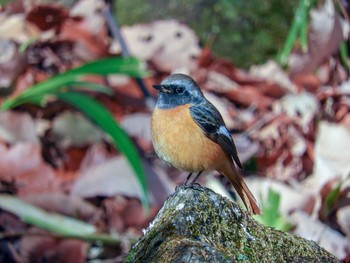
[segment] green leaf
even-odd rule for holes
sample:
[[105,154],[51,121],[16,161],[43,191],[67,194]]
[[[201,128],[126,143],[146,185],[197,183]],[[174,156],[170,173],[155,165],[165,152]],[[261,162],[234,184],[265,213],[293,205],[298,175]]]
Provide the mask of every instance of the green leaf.
[[128,58],[116,57],[118,58],[107,58],[94,61],[87,63],[80,67],[71,70],[64,74],[71,75],[78,75],[87,74],[98,75],[121,74],[125,74],[129,76],[136,77],[142,77],[146,76],[146,71],[142,67],[142,63],[137,59],[132,57]]
[[349,58],[347,42],[346,41],[342,41],[340,44],[339,48],[340,58],[343,65],[348,72],[350,72]]
[[93,74],[94,75],[123,74],[136,77],[142,77],[147,73],[142,69],[141,64],[136,58],[122,58],[118,57],[116,58],[108,58],[95,61],[86,64],[80,67],[76,68],[55,76],[43,82],[37,84],[26,90],[15,98],[11,98],[4,101],[0,108],[0,110],[6,110],[13,108],[22,104],[37,100],[36,97],[41,97],[48,94],[56,92],[70,84],[80,82],[83,75]]
[[25,52],[28,47],[32,44],[38,40],[38,38],[34,37],[31,38],[25,42],[20,45],[18,49],[19,53],[21,53]]
[[96,227],[73,218],[71,218],[57,214],[50,214],[42,210],[15,197],[8,195],[0,195],[0,207],[3,209],[15,214],[19,217],[25,222],[39,227],[46,230],[59,234],[67,235],[65,234],[77,235],[90,234],[96,232]]
[[82,81],[83,75],[92,74],[97,75],[120,74],[125,74],[136,77],[141,77],[145,75],[146,71],[142,69],[141,64],[136,58],[119,58],[108,58],[95,61],[86,64],[82,66],[68,71],[62,74],[57,75],[26,90],[21,94],[15,98],[8,99],[1,105],[0,110],[6,110],[20,105],[24,103],[29,103],[42,104],[49,96],[54,94],[61,99],[69,103],[82,111],[87,116],[91,119],[103,130],[111,136],[116,147],[126,156],[135,172],[142,189],[142,196],[141,201],[147,210],[149,207],[147,196],[147,189],[140,158],[132,142],[122,129],[118,126],[113,117],[105,107],[87,96],[73,92],[61,93],[65,90],[78,89],[74,86],[83,86],[87,89],[106,93],[110,93],[108,89],[102,85]]
[[343,181],[340,181],[335,187],[331,189],[331,190],[325,198],[322,208],[321,212],[324,218],[327,218],[331,212],[333,208],[335,203],[339,197],[341,193],[341,187],[343,183]]
[[73,81],[75,82],[67,83],[68,89],[78,91],[82,91],[86,90],[98,92],[103,93],[107,95],[112,95],[112,90],[108,87],[107,86],[96,83],[83,81]]
[[285,44],[281,52],[277,56],[277,61],[282,65],[286,65],[288,61],[289,56],[299,36],[299,38],[303,51],[306,51],[307,47],[307,27],[308,15],[310,7],[315,4],[315,0],[299,0],[299,4],[294,16],[294,19],[289,31],[287,37]]
[[288,231],[292,226],[280,213],[279,211],[280,199],[280,194],[272,189],[270,187],[268,194],[267,200],[263,201],[262,204],[262,215],[255,215],[254,218],[255,219],[262,224],[266,226],[274,227],[276,229],[284,231]]
[[142,196],[141,200],[147,211],[149,208],[149,204],[147,196],[147,187],[142,165],[139,154],[133,144],[133,143],[121,127],[119,126],[110,113],[104,106],[90,97],[84,94],[75,92],[66,92],[62,93],[56,93],[56,97],[70,104],[75,107],[81,111],[95,123],[95,124],[112,137],[114,144],[119,150],[129,161],[136,175],[142,191]]
[[24,222],[56,234],[65,238],[75,238],[93,242],[100,242],[111,245],[120,245],[121,241],[109,235],[96,233],[96,229],[94,226],[73,218],[54,213],[49,213],[37,207],[27,203],[18,198],[8,195],[2,194],[0,197],[0,208],[16,215]]

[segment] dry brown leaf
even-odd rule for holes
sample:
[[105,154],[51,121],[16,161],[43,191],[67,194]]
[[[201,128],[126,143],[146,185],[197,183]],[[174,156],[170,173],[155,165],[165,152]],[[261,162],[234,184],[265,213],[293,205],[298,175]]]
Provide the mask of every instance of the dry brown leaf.
[[82,197],[111,196],[118,194],[122,194],[131,197],[140,197],[141,189],[129,164],[124,157],[119,156],[111,159],[99,165],[92,167],[89,169],[82,172],[73,185],[71,192],[74,195]]
[[349,239],[350,237],[350,223],[349,225],[350,219],[350,206],[345,206],[347,207],[342,208],[337,211],[337,221],[340,226],[342,231],[346,234]]
[[56,117],[53,121],[52,126],[52,134],[53,138],[57,143],[60,147],[64,148],[75,147],[81,147],[100,142],[103,138],[103,133],[85,117],[81,113],[73,112],[64,112]]
[[31,116],[27,113],[22,113],[11,111],[7,111],[5,112],[0,112],[0,140],[4,141],[10,144],[14,144],[18,142],[28,142],[32,143],[37,144],[39,143],[39,139],[36,133],[36,129],[34,121]]
[[319,189],[328,181],[336,177],[340,176],[344,178],[349,175],[350,167],[350,157],[347,153],[350,148],[350,131],[343,126],[325,121],[321,121],[318,128],[318,132],[315,144],[315,160],[313,176],[310,180],[312,180],[315,188]]
[[148,113],[133,113],[135,114],[131,114],[125,115],[121,122],[121,125],[126,132],[127,132],[129,136],[131,136],[135,138],[139,146],[143,147],[142,148],[145,152],[149,152],[153,149],[151,140],[150,127],[151,115]]
[[107,198],[103,201],[102,205],[104,209],[106,212],[106,216],[108,229],[110,233],[121,233],[125,231],[125,224],[123,216],[122,218],[121,212],[126,208],[128,204],[128,200],[124,197],[119,195],[114,198]]
[[111,154],[109,152],[106,148],[106,145],[103,143],[98,143],[90,146],[86,152],[84,158],[81,162],[80,169],[81,172],[89,169],[89,168],[103,163],[109,159]]
[[13,214],[9,212],[2,210],[0,213],[0,224],[2,231],[7,232],[15,232],[13,231],[21,232],[26,230],[27,226],[20,218]]
[[309,156],[308,146],[310,142],[306,140],[305,136],[302,132],[301,129],[294,119],[289,117],[284,114],[280,114],[271,121],[261,128],[250,132],[250,136],[262,145],[257,157],[257,163],[259,168],[263,171],[265,171],[267,176],[271,178],[275,178],[279,180],[287,181],[295,179],[301,179],[308,175],[311,171],[309,166],[305,168],[303,161],[306,157],[305,164],[308,164],[308,160],[312,160],[312,156]]
[[290,58],[289,65],[293,73],[302,72],[311,72],[325,60],[329,58],[339,47],[340,42],[347,38],[349,31],[349,27],[346,22],[345,23],[336,10],[333,0],[325,0],[324,5],[317,9],[310,10],[310,29],[308,45],[308,52],[305,54],[293,54]]
[[27,21],[24,14],[14,14],[10,16],[6,16],[5,13],[0,13],[0,36],[5,39],[12,40],[18,43],[24,43],[30,41],[31,39],[35,39],[39,38],[41,33],[39,29],[35,26]]
[[106,27],[101,28],[98,32],[90,31],[89,22],[85,20],[79,21],[72,20],[68,20],[62,25],[62,29],[58,39],[65,41],[74,42],[74,54],[82,60],[84,61],[88,61],[99,58],[106,57],[108,54],[108,35]]
[[292,83],[289,77],[284,70],[282,70],[280,66],[275,62],[270,60],[271,61],[269,61],[263,65],[256,66],[256,65],[252,66],[249,71],[250,75],[263,80],[270,81],[274,82],[283,88],[287,91],[292,92],[296,92],[297,90],[296,86]]
[[273,101],[272,99],[260,93],[255,87],[251,86],[245,86],[238,89],[234,89],[229,92],[226,92],[225,95],[227,98],[231,100],[236,104],[246,107],[253,107],[258,109],[259,110],[264,110],[272,105]]
[[298,88],[298,90],[305,91],[312,93],[316,93],[316,92],[318,89],[322,82],[322,80],[317,76],[313,73],[305,73],[299,72],[301,73],[295,74],[292,77],[293,84],[294,83]]
[[24,52],[20,53],[18,50],[18,45],[14,42],[6,39],[0,38],[0,96],[8,95],[12,93],[15,88],[16,81],[18,77],[26,67],[25,54]]
[[214,92],[221,93],[229,92],[234,89],[238,89],[239,85],[228,77],[220,73],[213,71],[209,71],[207,72],[206,73],[206,81],[204,86],[203,87],[209,90]]
[[[81,263],[85,262],[87,252],[88,244],[82,241],[78,240],[58,240],[54,238],[50,237],[46,237],[41,235],[37,236],[33,235],[28,235],[21,238],[20,250],[22,258],[24,263],[38,263],[42,262],[63,263],[70,263],[72,262]],[[33,231],[38,232],[43,234],[46,232],[37,230],[36,231],[33,227]]]
[[273,111],[278,114],[283,113],[292,118],[302,127],[304,133],[309,133],[308,129],[310,126],[310,122],[314,121],[319,112],[320,107],[318,102],[314,96],[311,93],[304,92],[296,94],[289,94],[285,96],[280,100],[276,100],[273,105]]
[[167,72],[182,68],[193,68],[195,65],[195,58],[199,55],[200,49],[197,38],[191,29],[175,20],[165,20],[163,21],[158,21],[148,24],[139,24],[131,26],[126,26],[122,27],[122,33],[130,49],[132,55],[142,60],[151,61],[158,71]]
[[86,29],[90,31],[92,33],[96,35],[100,32],[105,30],[105,20],[101,11],[105,8],[105,4],[103,1],[89,0],[80,0],[79,2],[78,0],[70,11],[70,15],[74,17],[82,17],[84,20]]
[[28,13],[26,16],[26,21],[31,23],[37,27],[42,31],[45,31],[53,29],[55,31],[60,31],[61,27],[64,22],[68,17],[68,13],[62,6],[55,4],[51,3],[49,4],[42,4],[34,6]]
[[[20,254],[24,263],[38,263],[42,262],[42,260],[47,258],[48,257],[47,253],[49,252],[47,251],[54,250],[57,246],[57,242],[54,238],[45,236],[43,236],[28,235],[21,238],[20,243]],[[32,228],[35,232],[44,233],[44,231],[40,231]]]
[[41,149],[39,145],[30,143],[21,143],[20,142],[9,148],[0,143],[0,179],[9,182],[14,182],[17,190],[20,195],[29,194],[34,192],[39,193],[57,191],[59,190],[59,185],[52,168],[43,162],[41,155]]

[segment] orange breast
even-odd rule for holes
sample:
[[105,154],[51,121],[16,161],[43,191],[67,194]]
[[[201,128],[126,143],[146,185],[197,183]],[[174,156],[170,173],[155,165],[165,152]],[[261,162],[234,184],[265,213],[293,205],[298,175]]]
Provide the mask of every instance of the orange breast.
[[223,151],[220,146],[205,136],[200,127],[193,121],[189,111],[190,104],[188,104],[172,109],[155,109],[152,116],[151,123],[151,131],[154,148],[158,156],[167,163],[179,169],[192,172],[204,170],[217,170],[225,164],[228,160],[227,156]]

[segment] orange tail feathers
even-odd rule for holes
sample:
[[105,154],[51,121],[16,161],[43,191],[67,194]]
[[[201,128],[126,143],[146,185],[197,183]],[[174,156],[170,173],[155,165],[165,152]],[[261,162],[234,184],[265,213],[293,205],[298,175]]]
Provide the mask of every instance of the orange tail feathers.
[[220,172],[226,176],[234,187],[236,191],[242,200],[249,212],[253,214],[261,214],[261,210],[256,200],[241,176],[234,165],[235,164],[230,164],[228,169],[228,167],[222,171],[218,171]]

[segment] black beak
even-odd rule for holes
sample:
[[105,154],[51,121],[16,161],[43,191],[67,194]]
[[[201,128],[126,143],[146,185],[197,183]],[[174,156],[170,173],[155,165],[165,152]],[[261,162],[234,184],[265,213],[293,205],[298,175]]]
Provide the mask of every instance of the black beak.
[[159,84],[151,85],[154,86],[152,87],[160,91],[161,92],[172,92],[170,90],[163,85]]

